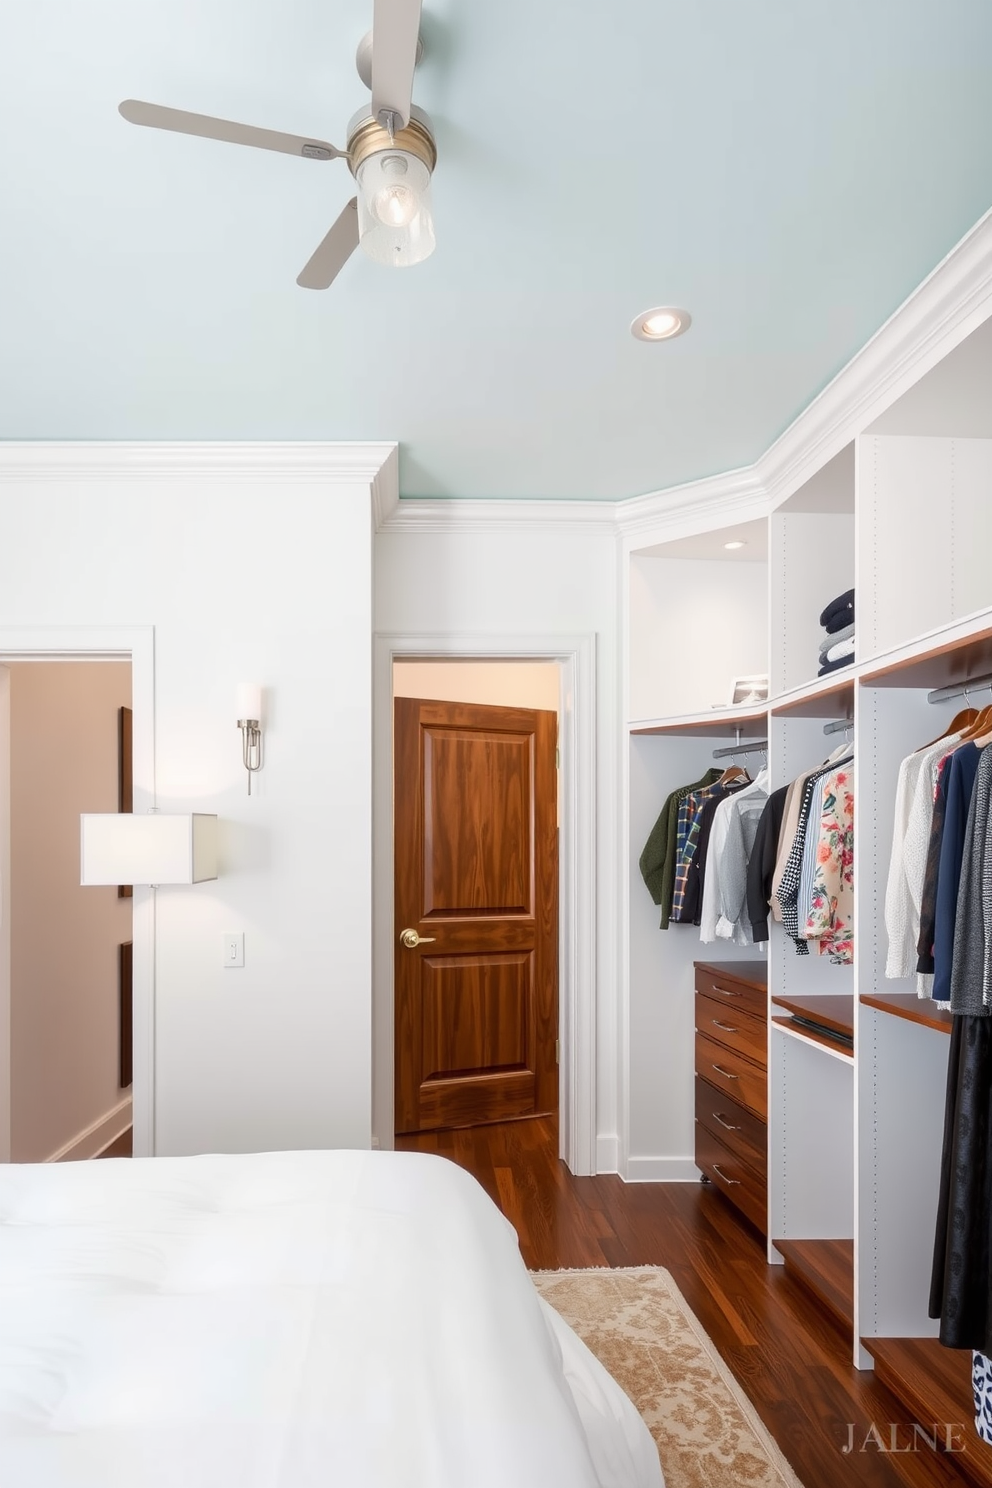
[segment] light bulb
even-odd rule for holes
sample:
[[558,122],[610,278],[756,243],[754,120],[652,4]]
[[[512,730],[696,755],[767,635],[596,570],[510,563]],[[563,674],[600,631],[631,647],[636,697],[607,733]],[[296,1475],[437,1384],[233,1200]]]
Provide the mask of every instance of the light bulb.
[[649,336],[658,337],[664,337],[670,334],[680,323],[679,318],[670,312],[664,312],[650,316],[643,324],[643,329]]
[[417,212],[419,203],[416,195],[406,184],[389,185],[375,193],[371,203],[373,214],[385,225],[391,227],[406,227],[413,219]]

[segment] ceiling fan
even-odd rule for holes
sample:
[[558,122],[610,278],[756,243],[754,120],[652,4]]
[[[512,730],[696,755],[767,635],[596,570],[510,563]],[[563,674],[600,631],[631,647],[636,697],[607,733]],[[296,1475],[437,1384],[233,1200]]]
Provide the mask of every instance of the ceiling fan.
[[358,244],[377,262],[399,267],[421,262],[435,247],[430,191],[431,176],[436,162],[436,147],[430,118],[411,103],[414,70],[424,50],[419,35],[421,0],[374,0],[373,29],[359,44],[356,63],[361,80],[371,89],[371,104],[358,111],[350,121],[344,150],[322,140],[284,133],[130,99],[119,104],[119,113],[131,123],[320,160],[345,159],[359,186],[297,278],[300,287],[323,290],[331,284]]

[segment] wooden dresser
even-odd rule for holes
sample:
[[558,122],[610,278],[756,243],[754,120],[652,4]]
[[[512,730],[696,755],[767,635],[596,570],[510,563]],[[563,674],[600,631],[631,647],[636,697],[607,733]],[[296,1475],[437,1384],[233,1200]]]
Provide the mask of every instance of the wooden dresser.
[[765,1235],[767,1222],[767,975],[764,962],[710,962],[696,961],[695,972],[695,1162],[702,1172]]

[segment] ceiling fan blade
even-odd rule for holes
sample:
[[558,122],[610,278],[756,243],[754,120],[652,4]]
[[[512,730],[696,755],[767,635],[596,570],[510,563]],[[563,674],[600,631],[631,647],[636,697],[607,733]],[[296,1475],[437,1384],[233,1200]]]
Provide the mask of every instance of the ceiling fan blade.
[[405,127],[409,120],[421,14],[421,0],[374,0],[372,62],[372,112],[374,117],[384,124],[383,114],[395,114],[394,129]]
[[301,287],[317,290],[327,289],[357,246],[359,241],[357,198],[352,198],[346,205],[295,281]]
[[333,159],[346,154],[328,142],[265,129],[135,100],[129,98],[119,105],[119,113],[131,123],[212,139],[315,159]]

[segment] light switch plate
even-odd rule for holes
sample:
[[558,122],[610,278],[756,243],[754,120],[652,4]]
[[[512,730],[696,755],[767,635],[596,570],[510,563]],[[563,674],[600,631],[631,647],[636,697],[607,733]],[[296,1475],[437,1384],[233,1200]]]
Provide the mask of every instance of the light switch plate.
[[228,968],[240,968],[244,966],[244,932],[226,932],[223,938],[223,965]]

